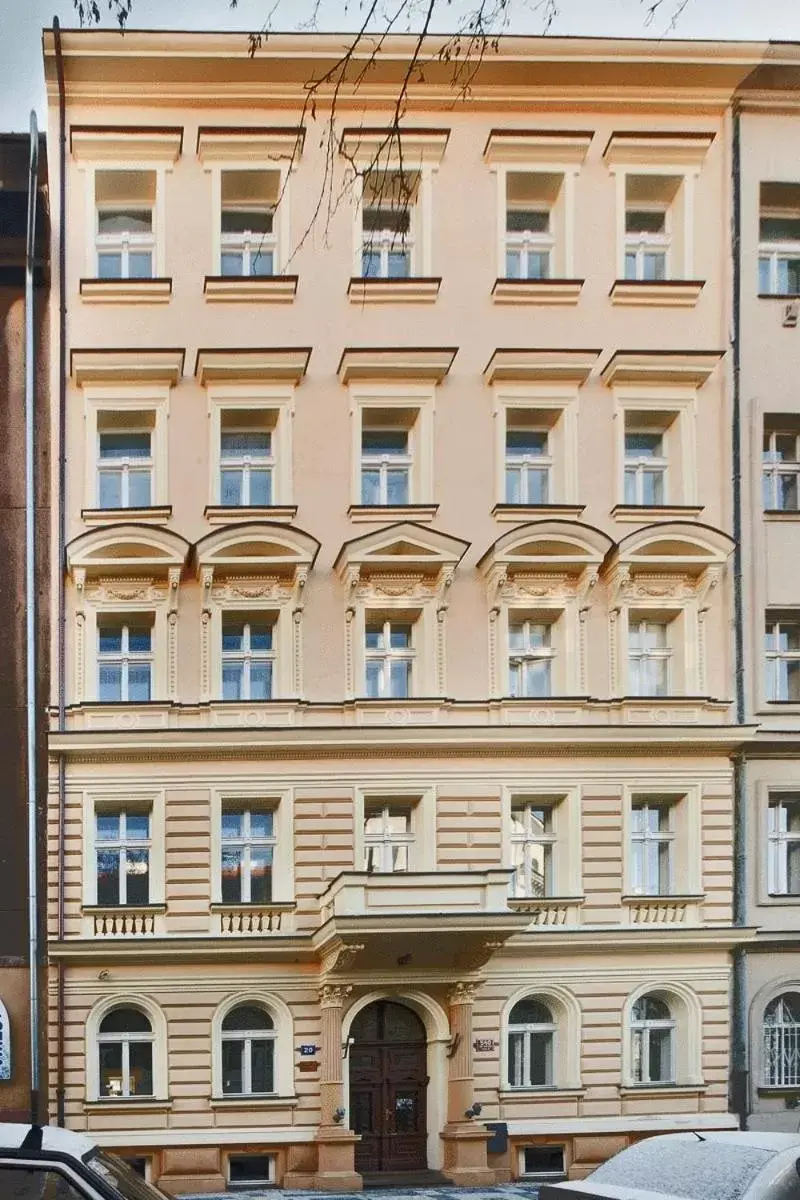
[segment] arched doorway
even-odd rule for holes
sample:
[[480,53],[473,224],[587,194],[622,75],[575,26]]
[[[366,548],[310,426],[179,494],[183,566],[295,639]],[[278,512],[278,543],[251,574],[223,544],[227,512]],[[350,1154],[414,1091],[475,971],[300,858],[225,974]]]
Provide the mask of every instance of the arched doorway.
[[356,1170],[363,1174],[419,1170],[427,1167],[426,1146],[427,1131],[426,1110],[427,1069],[426,1032],[420,1018],[407,1006],[390,1000],[377,1000],[361,1011],[353,1021],[350,1031],[350,1127],[362,1137],[355,1150]]

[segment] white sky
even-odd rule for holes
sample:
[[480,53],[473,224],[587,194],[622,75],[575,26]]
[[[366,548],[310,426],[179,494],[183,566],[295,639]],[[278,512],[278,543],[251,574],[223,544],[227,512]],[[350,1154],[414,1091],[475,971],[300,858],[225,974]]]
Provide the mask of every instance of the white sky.
[[[646,23],[648,0],[557,0],[561,14],[550,32],[558,34],[597,36],[673,36],[715,39],[726,38],[800,40],[800,2],[796,0],[689,0],[673,33],[668,26],[677,0],[663,0],[661,11],[649,27]],[[40,42],[41,30],[57,14],[64,28],[78,24],[72,0],[0,0],[0,130],[26,130],[31,106],[42,107],[43,85]],[[286,30],[297,28],[309,14],[313,0],[239,0],[238,9],[230,11],[228,0],[134,0],[133,26],[145,28],[225,29],[249,31],[262,25],[269,13],[277,8],[271,27]],[[322,0],[321,29],[348,30],[358,24],[361,0]],[[510,0],[512,15],[510,33],[542,33],[543,18],[539,0]],[[473,0],[440,0],[442,15],[438,29],[451,29]]]

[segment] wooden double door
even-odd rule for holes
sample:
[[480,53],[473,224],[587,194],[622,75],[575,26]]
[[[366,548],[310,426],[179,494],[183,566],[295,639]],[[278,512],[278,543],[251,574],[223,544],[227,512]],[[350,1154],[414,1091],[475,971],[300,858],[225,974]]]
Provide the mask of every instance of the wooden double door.
[[362,1173],[417,1171],[427,1167],[427,1125],[426,1118],[427,1058],[425,1029],[416,1014],[404,1005],[390,1001],[377,1001],[358,1014],[351,1028],[350,1069],[350,1127],[362,1137],[355,1150],[355,1169]]

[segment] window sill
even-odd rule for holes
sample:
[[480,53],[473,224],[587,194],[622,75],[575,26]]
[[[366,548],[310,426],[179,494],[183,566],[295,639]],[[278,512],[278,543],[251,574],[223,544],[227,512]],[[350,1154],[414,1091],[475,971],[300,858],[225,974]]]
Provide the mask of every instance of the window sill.
[[500,1100],[505,1101],[518,1097],[525,1098],[570,1099],[570,1098],[581,1099],[586,1093],[586,1089],[580,1086],[574,1087],[554,1085],[544,1085],[529,1087],[515,1087],[499,1088],[497,1093]]
[[295,1096],[261,1095],[237,1095],[235,1096],[221,1096],[211,1097],[209,1101],[211,1108],[256,1110],[273,1109],[288,1109],[297,1107],[299,1103],[299,1097]]
[[289,303],[293,301],[297,291],[298,283],[298,275],[280,275],[256,277],[250,276],[227,276],[211,275],[204,278],[204,296],[208,302],[276,302]]
[[622,522],[648,523],[658,521],[684,520],[698,517],[702,513],[704,505],[634,505],[618,504],[611,511],[612,518]]
[[173,1108],[173,1102],[169,1099],[160,1099],[152,1097],[131,1097],[127,1098],[109,1097],[84,1102],[84,1111],[91,1113],[108,1112],[127,1113],[132,1110],[150,1113],[167,1112]]
[[756,298],[775,301],[795,301],[800,300],[800,292],[774,293],[759,293]]
[[609,294],[612,303],[622,305],[637,305],[667,307],[690,307],[695,305],[704,287],[704,281],[696,280],[681,280],[647,281],[617,279],[611,287]]
[[81,909],[82,914],[89,915],[111,913],[117,914],[136,913],[164,913],[168,910],[166,904],[161,902],[154,902],[149,904],[103,905],[83,905]]
[[166,303],[172,298],[172,278],[117,279],[82,278],[79,285],[80,295],[85,302],[112,303]]
[[767,509],[763,511],[764,519],[770,521],[800,521],[800,509],[796,510]]
[[584,511],[586,505],[574,504],[556,504],[536,505],[497,503],[492,510],[492,515],[496,520],[504,522],[520,522],[546,518],[570,520],[578,520]]
[[756,1090],[759,1096],[772,1096],[784,1098],[800,1099],[800,1088],[796,1085],[759,1085]]
[[210,904],[211,913],[222,912],[242,912],[265,911],[285,912],[294,911],[297,906],[296,900],[280,901],[274,901],[243,903],[215,901]]
[[439,504],[410,504],[408,505],[351,505],[348,510],[348,517],[355,522],[367,522],[378,521],[384,523],[389,523],[406,520],[421,522],[432,521],[437,516]]
[[675,1084],[671,1083],[657,1084],[650,1083],[644,1084],[628,1084],[620,1085],[619,1092],[621,1098],[659,1098],[665,1096],[680,1098],[688,1098],[702,1095],[706,1090],[706,1084],[702,1082],[695,1084]]
[[800,893],[796,894],[766,894],[759,899],[759,904],[764,906],[771,907],[800,906]]
[[381,303],[428,303],[436,301],[440,288],[441,277],[372,278],[367,279],[357,276],[350,279],[348,287],[348,296],[351,303],[356,304]]
[[494,303],[560,304],[577,304],[584,283],[583,279],[550,279],[542,280],[501,278],[496,279],[491,293]]
[[203,514],[210,525],[225,525],[258,521],[265,521],[286,524],[290,524],[295,518],[297,511],[297,506],[284,505],[270,506],[237,506],[207,505]]
[[168,505],[158,506],[139,507],[108,509],[81,509],[82,520],[88,525],[101,526],[130,522],[139,524],[158,525],[167,523],[172,518],[172,506]]

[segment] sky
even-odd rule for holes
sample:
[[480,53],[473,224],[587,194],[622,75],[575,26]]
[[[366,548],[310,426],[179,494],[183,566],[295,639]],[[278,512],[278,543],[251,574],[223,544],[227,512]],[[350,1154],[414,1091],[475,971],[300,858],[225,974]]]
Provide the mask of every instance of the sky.
[[[678,0],[664,0],[652,24],[647,23],[648,0],[557,0],[560,11],[550,34],[597,36],[675,36],[688,38],[800,40],[800,0],[688,0],[673,30],[669,27]],[[36,107],[42,120],[44,87],[41,60],[41,29],[57,15],[63,27],[78,25],[73,0],[0,0],[0,130],[27,130],[30,108]],[[260,27],[273,10],[272,28],[294,30],[310,15],[313,0],[240,0],[237,9],[230,11],[229,0],[134,0],[132,27],[149,28],[253,30]],[[319,28],[340,31],[355,27],[363,0],[321,0]],[[510,0],[511,18],[509,32],[534,34],[543,33],[543,0]],[[438,29],[451,30],[475,0],[439,0],[442,14]],[[107,0],[98,0],[105,10]]]

